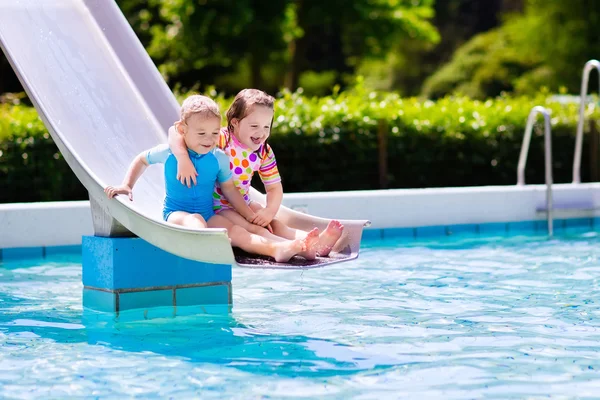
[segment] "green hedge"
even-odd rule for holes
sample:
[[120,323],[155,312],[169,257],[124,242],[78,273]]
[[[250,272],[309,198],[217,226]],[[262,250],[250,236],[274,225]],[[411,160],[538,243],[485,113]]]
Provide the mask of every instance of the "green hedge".
[[[276,153],[286,192],[380,189],[377,130],[381,120],[387,127],[388,188],[405,188],[490,185],[511,185],[516,183],[516,167],[527,116],[534,105],[543,105],[552,111],[555,182],[570,182],[578,103],[559,103],[543,92],[533,98],[501,97],[484,101],[474,101],[467,98],[447,97],[434,102],[414,98],[404,99],[392,93],[368,92],[359,85],[354,90],[320,98],[309,98],[299,93],[284,92],[278,99],[273,134],[269,140]],[[25,106],[0,104],[0,202],[64,200],[85,199],[87,194],[69,169],[34,110]],[[527,183],[544,183],[542,131],[537,130],[531,145],[527,170]],[[588,133],[585,138],[582,165],[582,179],[587,182],[590,178]],[[597,121],[600,115],[593,104],[587,108],[587,120]],[[231,100],[218,96],[224,110]],[[588,122],[586,132],[591,129]]]
[[13,202],[36,201],[76,200],[87,199],[87,192],[77,179],[58,150],[34,108],[20,105],[14,106],[6,104],[0,104],[0,203]]

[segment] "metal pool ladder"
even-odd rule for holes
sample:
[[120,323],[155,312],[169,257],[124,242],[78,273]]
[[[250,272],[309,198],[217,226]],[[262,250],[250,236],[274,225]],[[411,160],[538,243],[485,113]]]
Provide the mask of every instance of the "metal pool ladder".
[[551,132],[550,116],[548,110],[541,106],[535,106],[531,111],[528,117],[526,128],[524,135],[518,164],[517,179],[517,185],[521,186],[525,185],[525,169],[531,138],[533,128],[537,115],[540,114],[544,116],[544,136],[545,158],[546,201],[547,219],[548,233],[551,238],[553,235],[553,219],[552,188],[553,179],[552,170],[552,155]]
[[589,77],[592,69],[596,69],[600,75],[600,61],[593,59],[586,62],[583,72],[580,95],[580,104],[575,147],[573,166],[573,179],[572,183],[576,184],[581,183],[580,172],[583,139],[584,121],[585,99],[588,89]]

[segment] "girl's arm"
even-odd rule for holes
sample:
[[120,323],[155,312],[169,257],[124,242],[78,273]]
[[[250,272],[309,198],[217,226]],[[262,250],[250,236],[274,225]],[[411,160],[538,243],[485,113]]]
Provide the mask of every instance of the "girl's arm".
[[249,207],[238,189],[234,184],[232,179],[225,182],[221,182],[220,185],[221,190],[229,202],[242,217],[249,221],[253,220],[255,215],[254,211]]
[[257,212],[255,217],[251,222],[258,225],[264,226],[268,225],[278,212],[283,198],[283,188],[274,153],[272,149],[269,145],[265,145],[265,154],[263,155],[261,165],[259,169],[259,174],[262,181],[265,186],[266,194],[266,207]]
[[250,222],[263,227],[269,225],[277,213],[282,202],[283,196],[283,191],[282,184],[279,182],[266,186],[266,207],[256,212],[255,216]]
[[144,172],[149,164],[146,158],[147,151],[137,155],[130,165],[125,177],[121,185],[115,187],[111,186],[107,186],[104,191],[109,198],[117,196],[115,195],[124,194],[128,195],[129,200],[133,201],[132,189],[139,178]]
[[198,174],[189,156],[185,142],[183,137],[173,125],[168,131],[168,143],[171,150],[177,161],[177,180],[186,186],[191,187],[191,183],[196,184],[196,177]]

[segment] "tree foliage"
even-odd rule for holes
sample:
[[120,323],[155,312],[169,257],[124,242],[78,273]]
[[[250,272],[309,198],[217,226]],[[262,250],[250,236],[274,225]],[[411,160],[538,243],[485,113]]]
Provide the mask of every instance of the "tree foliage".
[[437,31],[429,21],[433,16],[432,0],[281,0],[274,2],[255,0],[150,0],[145,4],[139,0],[119,0],[120,8],[128,14],[129,20],[138,34],[147,45],[147,50],[171,85],[181,84],[185,87],[216,84],[219,77],[233,74],[243,78],[223,89],[234,91],[246,86],[253,86],[276,91],[285,83],[291,87],[296,88],[301,73],[305,71],[335,71],[338,84],[346,74],[352,74],[359,60],[365,57],[383,57],[397,41],[411,37],[429,41],[438,41]]
[[568,2],[557,0],[527,0],[524,14],[510,16],[501,27],[474,37],[456,51],[451,61],[440,69],[425,82],[422,93],[431,97],[438,97],[451,92],[458,92],[479,98],[496,96],[503,91],[513,91],[517,93],[531,93],[537,91],[542,85],[556,91],[563,87],[570,92],[578,92],[581,78],[581,69],[587,60],[599,57],[600,51],[600,44],[595,28],[600,20],[600,2],[589,0],[575,0]]
[[418,38],[405,38],[395,43],[384,60],[367,58],[362,61],[357,73],[364,76],[369,86],[378,90],[397,90],[403,95],[415,95],[420,93],[423,82],[438,69],[450,60],[455,50],[476,34],[488,31],[497,27],[502,23],[502,14],[521,10],[523,0],[446,0],[435,2],[434,9],[435,15],[432,22],[439,32],[440,38],[439,42],[424,41]]

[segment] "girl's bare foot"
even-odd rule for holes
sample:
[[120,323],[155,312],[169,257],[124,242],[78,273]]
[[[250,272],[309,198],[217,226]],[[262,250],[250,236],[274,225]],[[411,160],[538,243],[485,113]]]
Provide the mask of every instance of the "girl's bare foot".
[[274,251],[273,257],[276,262],[286,262],[290,260],[293,256],[305,250],[304,240],[297,239],[295,240],[280,242],[273,243]]
[[308,260],[316,260],[319,238],[319,232],[318,228],[313,228],[315,229],[311,230],[303,240],[305,244],[306,250],[297,255],[304,257]]
[[317,246],[317,255],[323,257],[328,255],[335,244],[341,236],[344,226],[340,222],[336,220],[331,220],[326,229],[320,234],[319,238],[319,242]]

